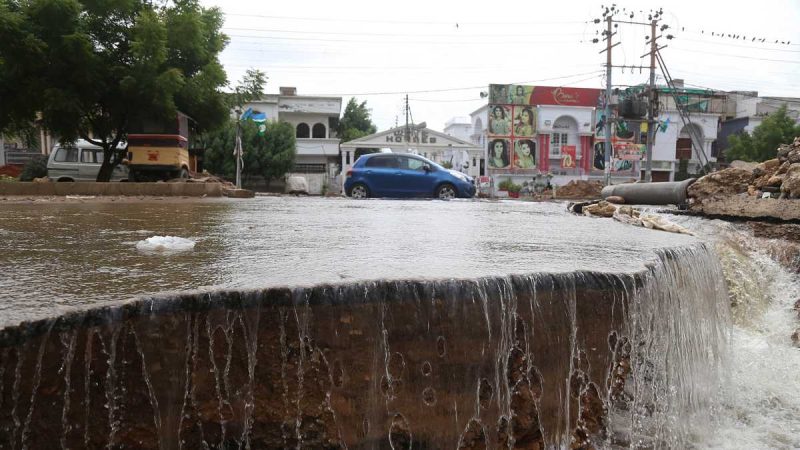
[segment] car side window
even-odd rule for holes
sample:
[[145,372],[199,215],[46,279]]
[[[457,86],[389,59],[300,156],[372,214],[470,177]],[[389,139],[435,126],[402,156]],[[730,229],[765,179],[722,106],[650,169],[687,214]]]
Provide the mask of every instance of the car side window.
[[365,165],[366,167],[383,168],[393,168],[398,167],[398,163],[396,157],[392,156],[376,156],[378,157],[373,157],[368,160]]
[[62,147],[57,150],[54,160],[57,162],[78,162],[78,149],[73,147]]
[[421,160],[414,158],[406,158],[407,162],[407,168],[411,170],[413,170],[422,171],[425,163]]

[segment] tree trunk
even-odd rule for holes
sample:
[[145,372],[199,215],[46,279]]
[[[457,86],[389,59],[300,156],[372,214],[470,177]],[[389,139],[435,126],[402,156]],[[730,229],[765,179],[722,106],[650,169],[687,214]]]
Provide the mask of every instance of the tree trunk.
[[[106,144],[109,146],[104,146],[104,156],[96,181],[99,182],[110,182],[117,159],[114,152],[116,146],[114,142]],[[112,144],[115,147],[111,147]]]

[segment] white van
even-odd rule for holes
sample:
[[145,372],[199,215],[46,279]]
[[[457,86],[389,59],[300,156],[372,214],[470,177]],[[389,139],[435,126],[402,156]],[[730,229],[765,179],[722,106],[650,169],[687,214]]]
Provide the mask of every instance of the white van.
[[[103,159],[103,149],[84,140],[80,139],[73,144],[67,145],[56,144],[50,154],[47,165],[48,177],[52,180],[61,182],[82,181],[96,181]],[[128,181],[128,167],[119,164],[112,172],[111,181]],[[124,149],[126,144],[120,143],[118,148]]]

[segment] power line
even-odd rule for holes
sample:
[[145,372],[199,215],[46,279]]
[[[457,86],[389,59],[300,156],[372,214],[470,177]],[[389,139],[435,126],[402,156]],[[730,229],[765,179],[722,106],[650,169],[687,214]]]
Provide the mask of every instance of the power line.
[[[412,98],[410,100],[422,102],[445,103],[459,103],[475,101],[485,101],[485,99],[479,98],[466,99],[450,100],[428,99]],[[599,70],[596,75],[591,77],[578,80],[571,81],[570,83],[578,83],[589,80],[596,79],[598,75],[602,74]],[[522,83],[511,83],[514,84],[524,84]]]
[[[324,31],[306,31],[274,29],[253,28],[224,27],[223,30],[247,31],[278,33],[304,34],[313,35],[329,35],[352,36],[372,36],[409,37],[407,32],[397,33],[348,32]],[[581,35],[584,33],[549,33],[499,34],[495,33],[491,34],[477,34],[465,33],[463,37],[474,37],[478,38],[495,37],[507,37],[556,36]],[[453,33],[447,34],[424,34],[414,33],[413,37],[454,37]]]
[[[361,44],[381,45],[389,43],[412,44],[449,44],[475,45],[516,44],[553,44],[568,43],[564,41],[515,40],[513,41],[508,40],[502,41],[494,40],[448,41],[416,40],[410,40],[406,39],[400,40],[385,40],[375,41],[352,39],[309,38],[300,37],[278,36],[242,35],[238,35],[230,34],[229,37],[233,37],[249,39],[283,40],[288,41],[334,42],[349,42]],[[570,33],[566,34],[554,34],[551,36],[560,36],[579,35],[582,33]],[[574,45],[574,40],[568,42]]]
[[[312,95],[327,96],[357,96],[380,95],[393,95],[412,94],[425,93],[446,92],[467,90],[476,89],[484,89],[489,86],[485,84],[478,86],[463,87],[455,88],[437,89],[406,91],[381,92],[363,93],[349,93],[327,94],[314,94]],[[593,74],[598,74],[600,71],[594,71],[585,73],[562,76],[537,80],[532,80],[509,83],[510,84],[529,84],[538,82],[549,81]]]
[[785,60],[777,59],[762,58],[752,57],[740,55],[736,55],[724,53],[720,53],[704,51],[698,50],[686,49],[678,47],[672,47],[677,50],[686,51],[696,53],[708,54],[718,56],[722,56],[740,58],[745,59],[766,61],[775,62],[783,62],[787,63],[800,64],[800,61]]
[[510,22],[506,21],[500,22],[480,22],[458,21],[454,20],[448,21],[412,21],[377,19],[359,19],[306,17],[290,16],[259,15],[255,14],[244,14],[226,13],[227,16],[289,20],[342,23],[340,22],[365,23],[401,24],[424,25],[453,25],[457,23],[464,25],[545,25],[583,24],[587,21],[528,21]]
[[747,48],[756,50],[761,51],[774,51],[779,52],[800,53],[800,50],[777,49],[773,48],[766,48],[763,46],[743,45],[724,42],[718,42],[707,40],[682,38],[681,41],[695,42],[700,43],[730,47]]

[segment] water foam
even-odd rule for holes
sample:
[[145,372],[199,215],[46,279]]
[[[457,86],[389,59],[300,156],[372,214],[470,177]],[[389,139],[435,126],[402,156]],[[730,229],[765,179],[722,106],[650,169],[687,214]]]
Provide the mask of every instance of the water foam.
[[170,236],[154,236],[136,243],[136,249],[145,253],[175,253],[193,250],[196,242],[185,238]]

